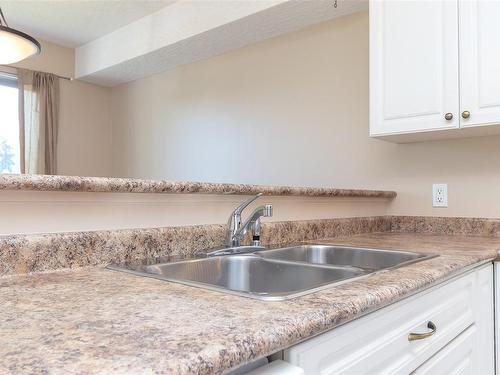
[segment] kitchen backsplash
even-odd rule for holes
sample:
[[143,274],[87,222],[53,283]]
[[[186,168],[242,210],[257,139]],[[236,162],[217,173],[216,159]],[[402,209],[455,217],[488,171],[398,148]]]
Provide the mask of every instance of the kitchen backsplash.
[[[198,226],[168,227],[162,228],[61,233],[0,236],[0,275],[6,275],[92,266],[102,266],[112,263],[145,258],[176,256],[174,257],[191,257],[200,252],[224,245],[226,237],[226,225],[202,225]],[[271,222],[263,224],[262,240],[264,244],[274,244],[298,242],[323,238],[343,236],[359,233],[390,231],[390,217],[359,217],[321,220]]]
[[[224,245],[226,236],[226,225],[199,225],[193,226],[78,232],[0,236],[0,275],[8,275],[93,266],[104,266],[110,263],[115,263],[146,258],[163,257],[189,258],[200,252]],[[263,224],[262,241],[265,245],[293,243],[329,238],[342,237],[363,233],[391,231],[446,235],[474,235],[500,237],[500,219],[438,217],[386,216],[369,217],[342,218],[317,220],[272,222]]]

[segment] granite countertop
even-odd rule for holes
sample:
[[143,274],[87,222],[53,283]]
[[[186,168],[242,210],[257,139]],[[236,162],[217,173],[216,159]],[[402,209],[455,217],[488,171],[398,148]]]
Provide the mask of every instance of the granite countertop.
[[344,244],[439,253],[440,257],[388,271],[292,300],[279,302],[265,302],[97,268],[36,274],[0,278],[0,318],[1,323],[0,348],[0,373],[103,374],[122,373],[145,374],[205,374],[220,373],[230,368],[283,349],[361,315],[415,293],[472,265],[495,259],[500,248],[500,239],[481,237],[438,236],[418,234],[386,233],[372,233],[320,241],[327,243]]
[[188,193],[254,195],[258,193],[274,196],[336,197],[377,198],[391,199],[396,197],[397,193],[393,191],[360,189],[345,189],[322,187],[308,187],[274,186],[246,184],[219,183],[182,181],[174,181],[122,178],[94,177],[71,176],[0,174],[0,190],[24,190],[47,191],[96,192],[156,193],[167,193],[184,194]]

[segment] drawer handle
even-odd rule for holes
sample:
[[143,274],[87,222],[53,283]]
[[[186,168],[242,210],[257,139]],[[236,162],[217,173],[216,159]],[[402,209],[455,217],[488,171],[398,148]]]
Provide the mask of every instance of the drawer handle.
[[435,334],[437,329],[435,325],[432,321],[429,321],[427,325],[427,327],[431,330],[430,332],[422,333],[409,333],[408,336],[408,340],[410,341],[414,341],[424,339],[431,336]]

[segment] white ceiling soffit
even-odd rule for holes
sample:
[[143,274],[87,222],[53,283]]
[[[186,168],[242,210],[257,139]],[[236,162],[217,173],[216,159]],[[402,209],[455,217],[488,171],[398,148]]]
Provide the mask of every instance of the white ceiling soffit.
[[0,4],[10,26],[34,36],[66,47],[75,48],[96,39],[132,22],[157,11],[173,2],[174,0],[47,0],[0,0]]
[[361,10],[367,9],[367,2],[362,0],[339,0],[337,9],[334,0],[282,0],[200,1],[180,0],[158,11],[80,47],[76,48],[76,78],[103,85],[113,86],[164,71],[185,64],[215,56],[278,35],[298,30],[307,26]]

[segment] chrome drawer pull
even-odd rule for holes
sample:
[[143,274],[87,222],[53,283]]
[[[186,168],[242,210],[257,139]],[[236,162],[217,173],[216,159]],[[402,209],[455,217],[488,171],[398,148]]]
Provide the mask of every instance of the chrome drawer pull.
[[425,333],[409,333],[408,336],[408,340],[411,341],[419,340],[424,339],[431,336],[435,334],[437,329],[434,323],[430,321],[429,321],[427,325],[427,327],[432,331]]

